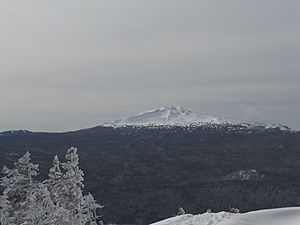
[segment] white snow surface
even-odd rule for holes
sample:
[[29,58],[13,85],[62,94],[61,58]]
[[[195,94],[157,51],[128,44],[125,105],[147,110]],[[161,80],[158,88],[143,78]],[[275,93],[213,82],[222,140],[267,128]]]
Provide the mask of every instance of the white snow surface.
[[212,213],[206,213],[198,215],[194,215],[188,214],[171,218],[152,224],[153,225],[300,225],[300,207],[295,207],[293,208],[285,208],[271,209],[256,211],[240,214],[235,214],[226,212]]
[[290,128],[280,125],[271,125],[262,123],[250,122],[244,122],[236,121],[222,117],[218,117],[202,114],[197,112],[193,112],[184,108],[180,106],[175,107],[164,107],[140,113],[117,120],[104,124],[104,126],[111,127],[137,126],[185,126],[183,127],[192,126],[204,126],[219,125],[224,126],[229,125],[233,126],[235,125],[239,125],[246,128],[257,128],[257,127],[270,129],[271,128],[279,128],[282,130],[287,130]]

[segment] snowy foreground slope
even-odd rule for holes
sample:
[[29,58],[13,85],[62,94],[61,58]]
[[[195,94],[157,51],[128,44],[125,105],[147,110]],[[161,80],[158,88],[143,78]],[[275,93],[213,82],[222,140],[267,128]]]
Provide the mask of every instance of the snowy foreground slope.
[[256,211],[240,214],[234,214],[225,212],[213,213],[206,213],[199,215],[192,215],[188,214],[171,218],[152,224],[153,225],[300,225],[300,207],[295,207],[293,208],[288,208],[272,209]]

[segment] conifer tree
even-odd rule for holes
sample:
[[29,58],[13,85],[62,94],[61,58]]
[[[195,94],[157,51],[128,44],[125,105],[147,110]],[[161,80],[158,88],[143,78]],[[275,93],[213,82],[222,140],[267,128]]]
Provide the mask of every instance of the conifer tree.
[[48,191],[46,186],[42,183],[38,183],[38,184],[35,189],[32,190],[28,198],[26,203],[29,207],[24,218],[24,223],[23,221],[22,225],[45,225],[56,224],[55,221],[55,215],[57,210],[50,196],[50,192]]
[[39,182],[33,179],[38,173],[38,165],[31,163],[30,153],[28,152],[15,163],[15,168],[10,169],[5,166],[3,168],[4,177],[2,178],[0,183],[5,189],[2,196],[0,196],[0,224],[5,225],[93,225],[97,224],[97,209],[102,208],[95,200],[91,194],[83,196],[83,172],[79,167],[79,158],[76,148],[73,147],[68,150],[65,163],[60,163],[57,156],[54,156],[53,165],[49,172],[49,178],[43,182]]
[[84,179],[83,177],[84,175],[83,171],[79,168],[79,158],[77,152],[77,148],[71,147],[68,151],[65,157],[66,158],[66,162],[62,164],[62,168],[63,168],[65,172],[63,175],[63,180],[64,184],[63,188],[64,196],[61,196],[62,204],[64,207],[70,210],[79,211],[80,207],[81,201],[83,197],[82,191],[84,187],[83,183]]
[[97,215],[97,209],[100,209],[104,207],[98,204],[97,204],[92,194],[89,193],[88,195],[84,196],[83,200],[82,201],[82,213],[84,216],[83,224],[91,224],[95,223],[95,225],[98,218],[99,218]]
[[27,214],[27,212],[30,208],[30,199],[34,189],[38,188],[38,183],[33,181],[33,177],[35,177],[38,173],[38,165],[31,163],[30,153],[27,152],[14,164],[16,168],[10,169],[4,166],[2,172],[6,175],[2,178],[0,183],[5,189],[3,193],[2,202],[6,205],[2,210],[1,214],[5,214],[5,223],[10,224],[21,224],[24,222],[24,218]]
[[61,170],[60,162],[57,155],[56,155],[53,160],[53,166],[50,168],[48,177],[50,178],[44,182],[47,186],[51,196],[51,198],[53,201],[55,205],[60,206],[60,201],[59,199],[63,193],[62,194],[60,190],[62,189],[63,181],[63,174]]

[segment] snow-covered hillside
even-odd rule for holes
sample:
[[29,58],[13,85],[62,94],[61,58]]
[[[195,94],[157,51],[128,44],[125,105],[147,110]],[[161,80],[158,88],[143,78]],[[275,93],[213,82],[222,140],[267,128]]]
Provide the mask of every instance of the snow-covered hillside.
[[104,124],[104,126],[122,127],[125,126],[185,126],[183,127],[192,126],[239,126],[245,128],[260,128],[267,129],[278,128],[282,130],[289,130],[289,128],[285,126],[279,125],[271,125],[262,123],[248,122],[244,122],[236,121],[228,119],[222,117],[218,117],[207,115],[202,114],[197,112],[193,112],[184,108],[180,106],[175,107],[164,107],[140,113],[117,120]]
[[300,207],[296,207],[294,208],[288,208],[272,209],[256,211],[240,214],[234,214],[225,212],[213,213],[206,213],[199,215],[192,215],[188,214],[171,218],[152,224],[153,225],[300,225]]
[[23,135],[30,134],[33,132],[26,130],[10,130],[8,131],[0,132],[0,136],[7,135]]
[[198,113],[193,112],[184,108],[180,106],[175,107],[164,107],[144,112],[118,120],[111,122],[111,124],[122,126],[123,125],[181,125],[186,125],[200,123],[228,124],[234,124],[237,122],[223,118],[219,118],[212,116],[205,115]]

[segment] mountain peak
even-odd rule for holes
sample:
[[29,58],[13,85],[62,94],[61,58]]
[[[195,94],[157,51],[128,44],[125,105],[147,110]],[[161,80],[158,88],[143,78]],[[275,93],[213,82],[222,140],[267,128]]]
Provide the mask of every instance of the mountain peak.
[[227,119],[223,117],[217,117],[203,114],[186,109],[181,106],[172,106],[168,107],[163,107],[143,112],[107,123],[104,124],[104,126],[111,127],[123,127],[127,126],[144,127],[152,127],[165,126],[170,127],[174,126],[187,127],[193,126],[194,127],[236,127],[236,129],[270,129],[291,130],[289,127],[281,125],[260,123],[256,122],[243,122]]
[[162,126],[166,125],[181,126],[186,126],[200,124],[209,124],[207,123],[216,124],[236,124],[237,122],[223,118],[214,117],[191,111],[182,107],[183,106],[179,106],[173,107],[163,107],[139,113],[132,116],[126,117],[125,118],[113,121],[105,125],[122,126],[147,126],[151,125]]

